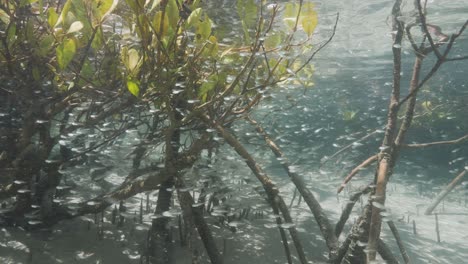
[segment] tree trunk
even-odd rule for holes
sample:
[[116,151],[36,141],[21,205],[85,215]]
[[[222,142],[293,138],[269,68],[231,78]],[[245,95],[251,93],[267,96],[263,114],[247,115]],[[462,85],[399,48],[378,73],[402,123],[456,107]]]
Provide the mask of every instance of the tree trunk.
[[159,189],[158,198],[155,213],[156,218],[152,220],[152,226],[150,230],[151,233],[150,238],[150,245],[151,264],[166,264],[170,263],[170,252],[169,247],[171,243],[169,234],[170,230],[168,226],[169,218],[162,215],[162,213],[169,210],[170,208],[172,196],[172,191],[169,189],[174,187],[174,182],[173,177],[169,177],[166,181],[162,183]]

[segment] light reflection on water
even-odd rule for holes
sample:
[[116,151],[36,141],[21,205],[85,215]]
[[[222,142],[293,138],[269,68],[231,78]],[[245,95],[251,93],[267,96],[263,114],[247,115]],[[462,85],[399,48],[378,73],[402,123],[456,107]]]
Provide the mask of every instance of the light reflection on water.
[[[338,213],[334,192],[339,178],[355,164],[343,159],[331,166],[317,170],[318,164],[323,157],[333,153],[340,147],[352,142],[370,131],[381,129],[385,119],[387,98],[390,88],[392,59],[391,54],[391,33],[388,19],[393,1],[334,1],[316,2],[319,12],[320,24],[317,30],[317,43],[327,38],[333,25],[335,12],[340,12],[340,20],[337,33],[331,44],[320,53],[313,62],[315,66],[314,86],[303,95],[303,89],[292,91],[286,87],[280,87],[276,95],[278,100],[284,100],[287,95],[297,105],[275,115],[266,123],[292,162],[291,168],[297,173],[301,173],[311,182],[310,187],[321,200],[325,208],[330,208],[330,215]],[[404,202],[408,211],[404,216],[417,217],[415,211],[438,190],[433,186],[442,186],[447,180],[433,180],[448,170],[444,167],[436,169],[435,165],[424,167],[408,162],[403,162],[394,178],[396,182],[404,182],[410,184],[418,183],[409,189],[391,189],[388,208],[400,208]],[[456,218],[442,217],[442,223],[446,233],[444,239],[453,250],[443,245],[435,245],[433,240],[429,239],[433,225],[432,218],[419,218],[420,229],[430,235],[408,239],[408,246],[412,251],[441,263],[455,263],[467,255],[463,251],[466,245],[466,236],[460,239],[450,222]],[[257,252],[243,252],[247,255],[254,254],[265,263],[282,260],[279,253],[275,254],[269,251],[271,236],[277,239],[275,225],[271,219],[262,219],[244,226],[242,222],[231,222],[231,227],[240,227],[236,234],[230,234],[235,238],[248,243],[235,245],[244,251],[253,250],[247,246],[252,246]],[[466,1],[430,1],[432,9],[431,20],[453,32],[461,23],[468,12]],[[306,242],[308,247],[323,250],[323,244],[309,212],[302,207],[294,206],[293,213],[297,220],[300,233],[314,237]],[[267,154],[260,155],[259,160],[273,176],[289,201],[293,192],[292,186],[281,170],[277,160]],[[444,84],[451,80],[450,87],[459,87],[465,78],[461,78],[464,73],[461,69],[468,68],[466,61],[452,65],[447,65],[434,82]],[[237,200],[233,198],[232,205],[239,206],[249,204],[267,211],[269,207],[261,203],[261,199],[250,189],[248,194],[240,191],[248,188],[239,184],[239,196],[246,199]],[[355,143],[349,156],[358,160],[377,149],[381,134],[365,144]],[[235,11],[225,16],[226,11],[213,9],[220,27],[235,15]],[[354,183],[355,186],[371,180],[371,170]],[[234,167],[238,179],[250,175],[249,171]],[[409,237],[411,233],[411,226],[399,223],[403,233]],[[119,181],[117,173],[107,178],[115,184]],[[233,153],[227,158],[228,162],[236,162],[237,156]],[[403,53],[411,57],[411,50],[404,44]],[[321,260],[321,252],[311,252],[311,256]],[[266,112],[271,112],[271,106],[276,104],[267,101]],[[220,209],[213,213],[221,215],[228,212]],[[225,1],[224,4],[234,8],[233,1]],[[454,206],[454,210],[467,211],[461,206]],[[223,7],[220,1],[212,4],[218,8]],[[457,219],[466,227],[466,218]],[[465,161],[459,161],[455,158],[451,161],[456,165]],[[266,232],[262,227],[272,228],[273,232]],[[165,216],[174,215],[179,212],[167,212]],[[352,120],[342,120],[346,117],[357,116]],[[257,135],[245,133],[246,137],[253,137]],[[458,241],[450,241],[451,237],[457,237]],[[411,59],[406,59],[405,64],[411,64]],[[416,259],[414,263],[427,263]],[[463,150],[452,153],[458,156]],[[454,253],[451,259],[446,252]],[[58,143],[68,144],[65,139]],[[405,73],[404,77],[406,84],[408,77]],[[360,131],[366,132],[356,135],[352,135]],[[407,199],[416,194],[420,196]],[[287,223],[283,228],[291,227]],[[435,254],[444,254],[443,258]],[[418,193],[418,188],[425,189]],[[219,166],[220,171],[225,167]],[[433,174],[429,175],[429,169]]]

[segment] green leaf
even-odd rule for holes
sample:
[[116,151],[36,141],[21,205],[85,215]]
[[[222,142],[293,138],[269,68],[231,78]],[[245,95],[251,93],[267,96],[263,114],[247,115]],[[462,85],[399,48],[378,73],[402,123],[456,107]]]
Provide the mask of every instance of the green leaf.
[[57,27],[58,25],[64,21],[68,14],[72,5],[72,0],[67,0],[67,1],[64,5],[61,13],[60,14],[60,15],[56,21],[56,22],[53,27]]
[[103,44],[103,36],[102,27],[99,27],[97,30],[94,38],[91,45],[92,45],[92,48],[97,50],[100,49]]
[[[287,3],[285,6],[285,10],[283,14],[283,20],[287,26],[292,30],[296,24],[296,19],[299,18],[298,24],[301,25],[305,33],[309,36],[311,36],[315,29],[318,23],[318,18],[317,13],[315,10],[315,5],[311,2],[305,2],[300,9],[300,5],[297,3]],[[298,15],[299,9],[300,11],[299,17]]]
[[134,11],[136,11],[138,7],[136,1],[132,0],[127,0],[125,1],[130,8]]
[[98,0],[97,3],[97,8],[100,20],[101,21],[109,14],[114,10],[118,3],[118,0]]
[[258,8],[256,2],[253,0],[238,0],[237,3],[237,11],[239,16],[244,23],[249,28],[255,25],[256,24]]
[[132,11],[138,14],[142,11],[141,9],[145,6],[146,0],[126,0],[127,5],[132,9]]
[[298,12],[299,11],[298,8],[299,7],[297,3],[287,3],[285,6],[285,10],[283,16],[283,20],[287,26],[291,29],[295,28],[294,27]]
[[[95,1],[90,1],[92,4],[91,3],[92,21],[93,27],[100,25],[101,25],[105,18],[114,10],[118,3],[118,0],[93,0]],[[78,9],[82,9],[83,5],[82,1],[78,1],[80,2],[75,4],[75,5]],[[87,18],[78,18],[82,20]],[[86,11],[87,14],[90,11]]]
[[83,67],[81,71],[82,76],[85,78],[91,79],[95,73],[95,72],[92,67],[89,59],[86,59],[83,65]]
[[188,28],[192,27],[196,27],[199,23],[201,19],[202,11],[202,9],[200,8],[196,8],[198,9],[193,10],[189,17],[187,19],[187,26]]
[[16,25],[12,23],[11,23],[8,28],[6,41],[9,48],[16,42]]
[[219,48],[217,38],[214,36],[210,36],[207,41],[204,52],[203,51],[204,55],[212,57],[216,57],[218,53]]
[[281,60],[280,63],[277,59],[273,58],[269,60],[269,67],[273,69],[275,66],[276,68],[276,73],[280,76],[286,74],[287,72],[288,61],[286,60]]
[[140,90],[139,86],[139,82],[137,80],[129,79],[127,81],[127,87],[130,93],[136,97],[140,96],[139,95]]
[[23,32],[27,33],[23,35],[22,38],[23,39],[24,39],[31,43],[37,43],[37,35],[35,34],[36,24],[32,19],[31,19],[27,21],[26,24],[22,30],[22,32]]
[[61,69],[65,69],[72,60],[76,52],[76,43],[74,39],[70,38],[71,39],[65,39],[56,49],[57,61]]
[[170,25],[172,28],[176,28],[177,24],[179,20],[179,10],[175,0],[169,0],[165,10],[166,13],[165,14],[168,18]]
[[193,10],[199,7],[199,6],[201,2],[201,0],[195,0],[191,2],[193,3],[189,5],[190,9]]
[[44,37],[40,40],[39,44],[39,48],[34,50],[36,55],[43,57],[47,55],[50,52],[55,40],[54,36],[52,35],[46,34],[48,35],[44,35]]
[[275,32],[266,37],[264,44],[267,49],[272,49],[278,47],[283,41],[284,37],[284,33],[282,32]]
[[258,9],[257,5],[254,0],[238,0],[237,3],[237,11],[239,16],[241,20],[242,27],[244,34],[244,39],[247,43],[251,43],[251,38],[249,32],[250,29],[255,26],[255,25],[257,21],[257,15]]
[[205,17],[205,19],[201,22],[198,25],[196,32],[196,36],[197,40],[202,41],[204,41],[208,39],[211,34],[211,30],[212,24],[211,20],[207,17]]
[[[87,42],[93,31],[94,26],[93,21],[95,21],[93,14],[96,14],[95,9],[90,15],[90,8],[91,10],[90,4],[83,4],[83,1],[76,0],[72,0],[72,4],[71,5],[69,14],[66,18],[62,23],[62,27],[66,33],[73,23],[80,21],[84,27],[79,31],[81,32],[80,36],[80,40],[82,40],[83,44]],[[91,19],[90,17],[91,14]]]
[[314,8],[314,4],[312,3],[305,3],[302,8],[301,15],[301,24],[305,33],[310,37],[314,31],[318,23],[318,18],[317,13]]
[[48,11],[48,23],[51,28],[55,26],[58,20],[58,16],[59,17],[54,8],[49,8]]
[[343,113],[343,120],[346,121],[351,121],[356,118],[359,111],[348,110],[344,112]]
[[209,91],[213,90],[213,89],[216,85],[216,81],[214,81],[208,80],[208,81],[203,83],[199,90],[198,95],[200,99],[204,102],[207,100],[207,96]]
[[226,74],[214,74],[204,81],[198,91],[198,95],[199,97],[202,101],[206,101],[209,92],[211,91],[220,84],[224,84],[227,76]]
[[32,71],[32,75],[35,81],[39,81],[41,80],[41,76],[39,68],[37,66],[33,66]]

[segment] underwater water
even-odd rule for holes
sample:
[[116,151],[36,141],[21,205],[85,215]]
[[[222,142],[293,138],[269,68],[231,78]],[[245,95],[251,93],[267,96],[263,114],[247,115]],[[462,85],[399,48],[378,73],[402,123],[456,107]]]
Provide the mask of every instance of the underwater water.
[[[343,193],[335,194],[344,178],[355,166],[377,151],[382,140],[392,79],[392,37],[389,16],[394,1],[344,1],[314,1],[319,15],[317,43],[325,40],[330,35],[337,11],[341,17],[332,42],[314,58],[313,86],[303,87],[299,84],[283,87],[279,84],[276,91],[260,105],[254,115],[280,146],[292,164],[291,168],[305,179],[307,186],[316,196],[327,214],[333,221],[337,221],[352,192],[373,181],[375,165],[363,170],[348,184]],[[468,170],[468,141],[456,145],[404,150],[387,187],[386,207],[388,214],[386,220],[392,219],[399,231],[412,263],[468,263],[468,178],[453,190],[436,209],[440,234],[438,242],[434,215],[424,215],[424,211],[437,194],[461,171]],[[19,229],[0,227],[0,263],[11,264],[27,263],[40,264],[71,263],[96,264],[143,263],[141,257],[153,215],[151,210],[145,210],[142,224],[137,220],[140,203],[149,198],[154,205],[157,191],[147,194],[141,194],[125,201],[126,210],[124,226],[117,227],[111,223],[112,213],[110,208],[101,216],[90,215],[60,222],[52,228],[31,232]],[[226,198],[225,205],[213,209],[216,214],[236,214],[249,207],[250,215],[242,220],[229,222],[227,227],[219,227],[213,222],[213,233],[226,263],[287,263],[274,215],[266,202],[251,185],[258,185],[251,172],[233,150],[223,145],[215,156],[213,166],[186,170],[191,191],[196,197],[204,179],[213,176],[220,177],[220,185],[230,187],[221,198]],[[467,78],[468,60],[446,63],[428,83],[422,100],[433,100],[458,106],[454,109],[436,112],[437,120],[416,119],[407,139],[408,143],[421,143],[455,139],[467,134],[468,94]],[[313,216],[305,203],[296,198],[295,188],[281,167],[281,161],[274,157],[254,128],[242,123],[234,123],[233,129],[240,132],[241,138],[260,165],[275,182],[288,205],[310,263],[326,263],[328,251]],[[100,168],[90,165],[71,168],[64,172],[65,184],[74,185],[73,194],[79,194],[79,201],[75,197],[65,198],[64,203],[76,203],[106,192],[121,183],[131,168],[131,161],[125,158],[133,146],[140,141],[137,131],[129,131],[117,144],[107,147],[107,155],[100,165],[111,166],[99,180],[81,176]],[[455,33],[468,17],[468,0],[428,1],[430,8],[430,22],[438,25],[448,34]],[[177,223],[181,210],[176,206],[164,215],[171,217],[173,247],[171,254],[173,263],[191,263],[191,256],[180,245]],[[406,41],[403,50],[403,94],[408,90],[411,69],[414,58],[410,45]],[[402,262],[397,245],[387,225],[382,225],[382,236],[397,257]],[[352,215],[340,238],[342,240],[366,203],[365,197],[355,207]],[[459,38],[454,54],[468,54],[468,35]],[[199,240],[193,246],[202,257],[202,263],[210,263]],[[229,10],[236,7],[228,1],[213,4],[216,8]],[[330,156],[347,145],[352,145],[345,153],[327,160]],[[435,59],[428,58],[423,70],[427,72]],[[295,264],[299,262],[291,245]],[[245,183],[245,178],[250,178],[254,184]],[[226,23],[221,16],[217,23]],[[226,11],[213,9],[213,13]],[[370,133],[366,140],[359,140]],[[410,2],[405,8],[411,10]]]

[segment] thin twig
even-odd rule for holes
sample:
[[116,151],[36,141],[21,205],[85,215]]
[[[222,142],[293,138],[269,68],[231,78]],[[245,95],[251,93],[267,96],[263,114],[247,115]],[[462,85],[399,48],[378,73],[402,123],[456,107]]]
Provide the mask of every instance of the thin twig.
[[310,62],[318,52],[330,43],[334,36],[335,35],[339,19],[339,13],[337,13],[336,16],[336,18],[332,34],[324,44],[320,45],[320,47],[315,51],[312,54],[302,66],[298,68],[299,69],[295,71],[294,74],[296,74],[301,71],[304,67],[310,63]]
[[421,148],[433,146],[442,145],[446,145],[457,144],[462,142],[468,139],[468,134],[464,136],[454,140],[442,141],[433,142],[427,143],[422,143],[406,144],[402,144],[402,147],[417,148]]
[[364,161],[359,165],[352,170],[345,178],[343,182],[340,186],[337,191],[337,193],[340,193],[344,188],[349,181],[361,170],[367,167],[377,160],[378,159],[378,155],[377,154],[370,157]]
[[439,194],[434,200],[428,208],[426,209],[425,214],[426,215],[428,215],[432,213],[432,212],[443,199],[459,184],[467,173],[467,170],[463,170],[443,191],[439,193]]
[[322,163],[322,165],[329,161],[338,155],[342,153],[352,147],[357,143],[358,143],[367,139],[373,135],[380,132],[381,130],[378,129],[364,136],[357,140],[356,140],[342,148],[330,156],[325,158],[321,163]]
[[426,23],[426,17],[422,9],[421,2],[421,0],[417,0],[416,2],[420,20],[422,27],[422,29],[429,42],[432,49],[436,55],[439,60],[442,60],[442,56],[435,43],[434,42],[432,37],[430,33],[429,34],[428,26]]
[[468,56],[465,56],[453,58],[447,58],[448,55],[455,41],[464,31],[468,25],[468,20],[465,21],[465,22],[458,32],[454,34],[452,34],[442,57],[438,59],[434,65],[431,69],[418,85],[417,88],[410,92],[405,98],[401,100],[398,104],[400,106],[410,99],[414,94],[418,92],[421,87],[433,76],[444,62],[460,60],[468,58]]

